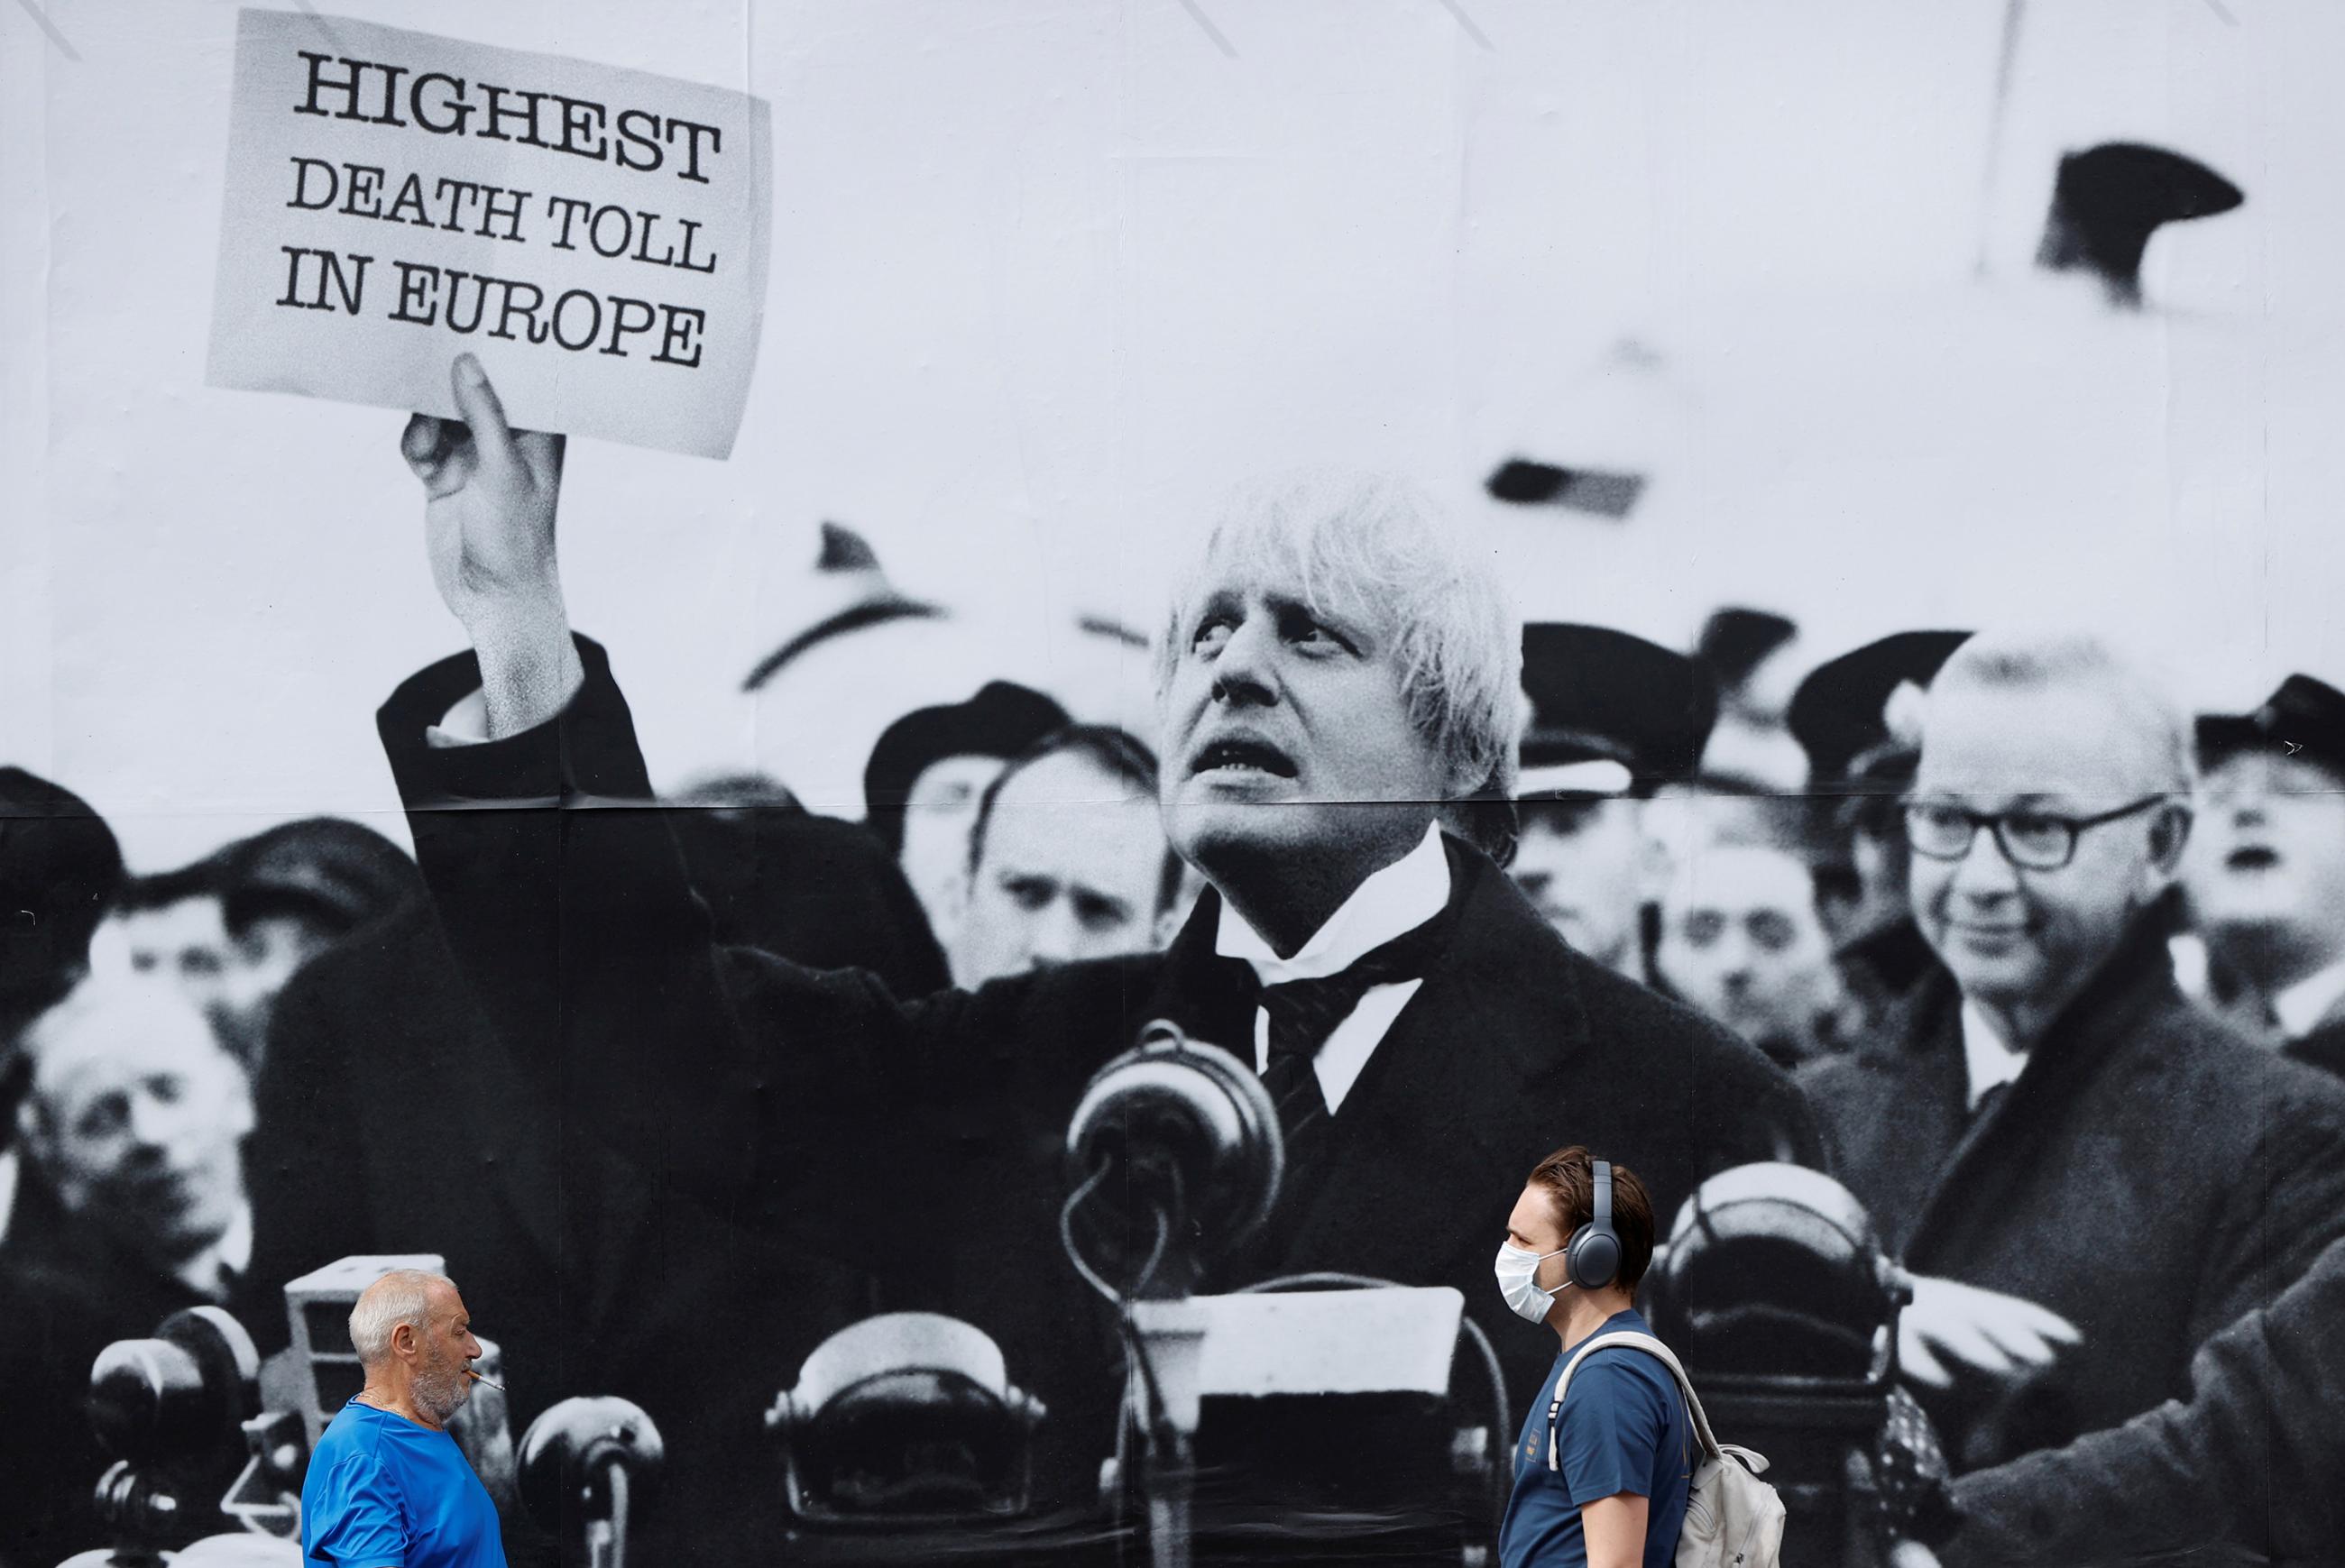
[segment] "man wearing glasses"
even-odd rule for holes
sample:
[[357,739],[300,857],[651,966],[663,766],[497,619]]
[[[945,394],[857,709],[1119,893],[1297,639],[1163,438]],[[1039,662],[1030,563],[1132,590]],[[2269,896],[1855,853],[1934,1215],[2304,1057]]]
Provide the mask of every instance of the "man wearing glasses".
[[1859,1052],[1810,1067],[1803,1078],[1835,1165],[1916,1280],[1899,1340],[1903,1371],[1937,1421],[1957,1471],[1990,1464],[2119,1423],[2188,1388],[2191,1353],[2207,1336],[2277,1295],[2345,1225],[2345,1093],[2206,1019],[2178,991],[2167,958],[2174,885],[2192,822],[2191,733],[2181,715],[2140,675],[2091,639],[1979,635],[1954,652],[1929,691],[1918,771],[1904,806],[1914,914],[1944,971],[1922,986]]

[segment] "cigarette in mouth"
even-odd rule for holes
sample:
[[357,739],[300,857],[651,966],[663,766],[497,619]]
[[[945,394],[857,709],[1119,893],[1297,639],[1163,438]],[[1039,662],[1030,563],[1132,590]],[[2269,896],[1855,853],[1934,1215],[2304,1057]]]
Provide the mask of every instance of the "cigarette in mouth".
[[504,1391],[502,1385],[487,1379],[471,1369],[466,1369],[466,1375],[471,1379],[500,1392]]

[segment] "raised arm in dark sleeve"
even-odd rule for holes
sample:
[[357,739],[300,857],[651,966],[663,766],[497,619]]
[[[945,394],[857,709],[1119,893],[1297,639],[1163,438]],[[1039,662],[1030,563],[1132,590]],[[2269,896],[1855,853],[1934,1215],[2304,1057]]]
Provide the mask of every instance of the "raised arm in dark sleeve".
[[934,1109],[965,1122],[989,1106],[1001,1108],[1072,1097],[1030,1050],[1020,1051],[1020,981],[905,1004],[865,971],[811,971],[768,954],[721,946],[648,782],[628,709],[599,645],[577,639],[585,679],[555,718],[508,737],[469,745],[432,745],[427,733],[476,679],[470,654],[436,663],[402,684],[379,713],[381,733],[409,814],[418,857],[460,969],[529,1082],[561,1098],[565,1117],[644,1166],[720,1202],[788,1195],[777,1229],[827,1205],[845,1217],[902,1179],[920,1117]]
[[[878,983],[856,975],[819,976],[771,964],[764,979],[803,998],[793,1039],[756,1037],[735,1010],[731,970],[651,791],[627,707],[599,645],[578,639],[585,681],[555,718],[507,738],[464,745],[431,745],[427,731],[480,680],[473,655],[457,655],[406,681],[379,713],[380,732],[403,798],[421,867],[461,971],[530,1081],[561,1096],[566,1114],[651,1167],[721,1191],[747,1181],[756,1161],[789,1140],[790,1111],[778,1089],[786,1076],[802,1091],[820,1087],[840,1110],[877,1094],[876,1072],[900,1053],[905,1015]],[[788,1050],[821,1070],[789,1070]]]

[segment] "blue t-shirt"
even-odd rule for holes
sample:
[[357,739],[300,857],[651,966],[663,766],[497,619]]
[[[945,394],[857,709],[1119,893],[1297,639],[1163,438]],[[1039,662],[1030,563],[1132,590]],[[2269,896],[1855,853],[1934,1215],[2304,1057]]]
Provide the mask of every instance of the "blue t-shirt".
[[[1515,1481],[1498,1538],[1500,1568],[1583,1568],[1589,1560],[1579,1510],[1584,1504],[1623,1492],[1641,1494],[1650,1502],[1643,1568],[1670,1568],[1687,1507],[1695,1443],[1684,1401],[1670,1369],[1649,1352],[1628,1346],[1597,1351],[1574,1372],[1556,1424],[1559,1470],[1548,1470],[1548,1414],[1558,1378],[1584,1339],[1560,1353],[1532,1403],[1514,1450]],[[1608,1319],[1596,1332],[1651,1331],[1639,1313],[1628,1309]]]
[[330,1422],[312,1454],[301,1491],[301,1541],[305,1568],[506,1568],[497,1518],[491,1498],[452,1436],[352,1399]]

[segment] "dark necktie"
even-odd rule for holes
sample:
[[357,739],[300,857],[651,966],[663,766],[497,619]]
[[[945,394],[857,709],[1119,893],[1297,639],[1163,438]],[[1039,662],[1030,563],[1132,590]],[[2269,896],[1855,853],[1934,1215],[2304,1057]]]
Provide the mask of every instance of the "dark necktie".
[[1268,1019],[1268,1054],[1262,1079],[1275,1106],[1285,1143],[1290,1180],[1316,1156],[1331,1113],[1315,1071],[1315,1057],[1334,1029],[1355,1010],[1368,988],[1422,978],[1446,943],[1451,921],[1446,912],[1368,953],[1335,976],[1264,986],[1259,999]]
[[2005,1080],[1990,1087],[1983,1093],[1971,1111],[1967,1127],[1974,1128],[1985,1122],[2009,1094],[2012,1085],[2011,1080]]

